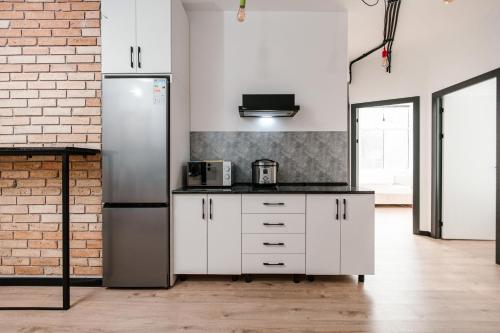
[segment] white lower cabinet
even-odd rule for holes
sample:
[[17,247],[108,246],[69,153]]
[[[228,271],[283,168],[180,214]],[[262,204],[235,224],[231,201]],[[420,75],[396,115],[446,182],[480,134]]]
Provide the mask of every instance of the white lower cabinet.
[[174,274],[227,274],[236,275],[241,274],[241,195],[220,195],[185,194],[181,195],[174,195],[173,207],[174,211]]
[[263,195],[213,194],[179,194],[174,196],[173,208],[174,224],[174,274],[218,274],[223,275],[256,274],[356,275],[374,274],[374,194],[267,194]]
[[333,275],[337,274],[356,275],[374,274],[374,194],[322,195],[307,195],[306,230],[306,275]]

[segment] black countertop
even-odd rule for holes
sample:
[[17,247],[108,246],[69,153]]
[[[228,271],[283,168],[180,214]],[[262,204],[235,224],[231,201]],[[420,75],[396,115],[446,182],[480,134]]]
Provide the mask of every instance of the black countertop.
[[243,194],[312,194],[374,194],[374,190],[364,189],[344,185],[330,184],[290,184],[280,185],[276,187],[256,187],[246,184],[237,184],[233,186],[225,188],[195,188],[185,187],[177,189],[172,192],[175,194]]
[[64,154],[75,155],[94,155],[100,152],[99,150],[95,149],[75,147],[0,147],[0,155],[8,155],[12,156],[17,155],[27,155],[31,156],[38,155],[60,155]]

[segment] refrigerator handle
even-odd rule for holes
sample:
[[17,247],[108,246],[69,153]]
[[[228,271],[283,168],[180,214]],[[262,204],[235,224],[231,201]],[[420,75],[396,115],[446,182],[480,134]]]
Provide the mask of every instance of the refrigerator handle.
[[202,219],[205,220],[205,200],[203,197],[202,202]]

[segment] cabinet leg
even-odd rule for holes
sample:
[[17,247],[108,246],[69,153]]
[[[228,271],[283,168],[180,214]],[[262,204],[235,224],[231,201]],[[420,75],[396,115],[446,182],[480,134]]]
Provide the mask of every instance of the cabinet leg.
[[245,274],[244,279],[246,283],[248,283],[252,282],[252,276],[249,274]]
[[234,282],[239,280],[239,276],[237,275],[233,275],[231,278],[232,281]]
[[300,275],[296,274],[294,274],[293,277],[293,282],[296,283],[300,283],[301,278]]
[[360,283],[364,283],[365,279],[365,275],[358,275],[358,282]]
[[307,278],[307,281],[312,282],[315,280],[315,276],[311,275],[309,275],[305,278]]

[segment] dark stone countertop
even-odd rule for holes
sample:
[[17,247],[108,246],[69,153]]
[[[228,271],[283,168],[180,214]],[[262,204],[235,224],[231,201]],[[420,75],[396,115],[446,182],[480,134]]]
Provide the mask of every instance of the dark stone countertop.
[[358,188],[345,185],[331,184],[291,184],[279,185],[276,187],[257,187],[247,184],[236,184],[231,187],[223,188],[209,188],[197,187],[195,188],[185,187],[174,190],[173,194],[243,194],[375,194],[373,190]]

